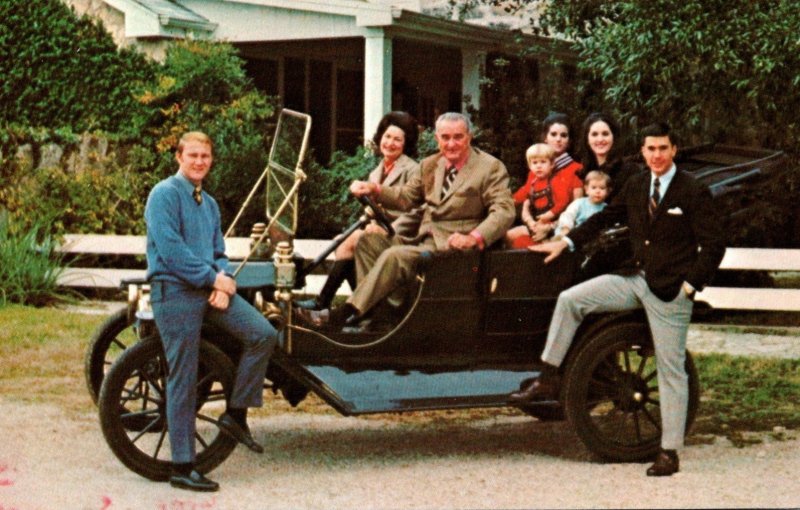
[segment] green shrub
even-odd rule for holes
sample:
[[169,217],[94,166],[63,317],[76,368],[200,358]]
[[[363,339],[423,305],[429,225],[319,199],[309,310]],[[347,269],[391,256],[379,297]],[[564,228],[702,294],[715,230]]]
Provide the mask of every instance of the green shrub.
[[66,297],[57,285],[62,258],[55,250],[57,244],[53,237],[48,234],[43,223],[21,233],[15,233],[6,214],[0,214],[0,305],[15,303],[38,306],[50,304]]
[[302,185],[299,202],[300,215],[298,227],[298,238],[330,238],[343,230],[351,223],[356,220],[361,209],[360,203],[349,193],[349,184],[355,180],[365,180],[370,172],[378,165],[379,159],[373,152],[361,146],[352,156],[337,150],[332,156],[328,168],[324,168],[312,160],[313,156],[308,158],[306,171],[308,178]]
[[[187,131],[198,130],[206,132],[215,142],[215,164],[205,185],[219,203],[224,226],[228,224],[236,214],[246,193],[258,179],[266,164],[273,127],[270,123],[277,110],[275,100],[256,90],[244,71],[243,62],[230,44],[204,41],[181,41],[169,46],[164,63],[157,70],[156,77],[137,98],[146,107],[145,115],[134,118],[135,131],[140,132],[131,150],[129,164],[133,171],[149,173],[155,179],[166,178],[178,169],[173,155],[180,136]],[[248,230],[254,221],[263,221],[263,212],[258,210],[249,211],[240,224]],[[236,234],[245,235],[250,232],[241,231]]]
[[153,66],[140,55],[130,50],[118,49],[110,36],[101,25],[84,16],[79,18],[60,0],[4,0],[0,5],[0,106],[0,124],[17,123],[31,126],[68,127],[77,132],[99,129],[114,131],[127,125],[132,112],[142,107],[134,98],[133,92],[137,84],[150,78]]
[[99,233],[140,235],[144,233],[143,215],[146,195],[153,184],[153,179],[146,174],[134,172],[125,168],[104,169],[100,168],[88,169],[71,174],[58,167],[39,170],[2,190],[7,197],[3,204],[7,209],[16,231],[24,231],[46,223],[49,234],[58,235],[69,233]]
[[[338,151],[333,154],[327,167],[323,167],[314,161],[313,154],[307,158],[306,171],[308,178],[302,185],[300,195],[300,215],[298,229],[298,237],[303,238],[329,239],[335,236],[356,220],[361,212],[363,206],[349,192],[350,183],[355,180],[365,180],[380,161],[379,157],[365,147],[359,147],[353,155]],[[417,146],[419,161],[438,152],[438,147],[433,130],[427,129],[420,133]]]
[[[74,172],[62,167],[33,170],[20,167],[14,155],[22,144],[30,144],[35,154],[44,143],[58,143],[66,152],[77,153],[81,137],[74,134],[73,128],[48,129],[23,126],[15,124],[0,130],[0,207],[9,211],[16,228],[25,230],[46,217],[52,232],[139,234],[144,233],[143,208],[153,184],[177,171],[174,153],[180,135],[189,130],[203,130],[215,140],[215,164],[206,184],[207,189],[218,199],[225,226],[233,219],[245,196],[265,167],[273,127],[270,123],[276,110],[273,100],[255,90],[243,70],[243,63],[232,46],[222,43],[186,41],[171,45],[163,64],[153,65],[156,73],[153,79],[138,87],[135,108],[130,109],[124,129],[117,133],[96,133],[92,135],[110,140],[111,149],[106,158],[91,158]],[[254,221],[263,221],[263,210],[253,207],[240,223],[246,231]]]

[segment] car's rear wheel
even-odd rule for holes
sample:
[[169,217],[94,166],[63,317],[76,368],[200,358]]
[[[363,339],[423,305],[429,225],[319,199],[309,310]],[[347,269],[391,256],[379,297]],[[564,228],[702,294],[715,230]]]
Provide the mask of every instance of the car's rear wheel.
[[[588,449],[605,460],[627,462],[648,460],[658,452],[662,432],[659,393],[654,349],[648,325],[638,322],[627,322],[613,325],[599,331],[582,344],[564,373],[563,402],[567,418]],[[699,401],[698,375],[691,356],[687,351],[685,366],[689,379],[689,399],[686,426],[687,431],[693,422]]]
[[88,390],[93,401],[97,403],[101,385],[106,373],[114,361],[131,345],[137,341],[139,337],[136,326],[128,321],[128,310],[124,308],[119,310],[105,320],[94,333],[87,347],[84,360],[84,373]]
[[[141,476],[158,481],[167,480],[170,474],[171,460],[166,412],[166,362],[160,340],[155,336],[144,339],[125,350],[107,373],[101,388],[98,404],[102,431],[111,450],[124,465]],[[225,409],[225,401],[232,388],[234,368],[227,356],[215,346],[203,341],[200,350],[197,387],[198,397],[196,419],[196,468],[202,472],[211,471],[227,458],[236,446],[236,441],[220,431],[217,421]],[[127,425],[132,420],[141,425],[133,428]]]

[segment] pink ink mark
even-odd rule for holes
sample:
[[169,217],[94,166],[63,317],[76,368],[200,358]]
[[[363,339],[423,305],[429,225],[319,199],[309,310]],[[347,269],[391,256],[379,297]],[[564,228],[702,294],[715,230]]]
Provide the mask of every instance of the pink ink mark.
[[[14,484],[13,480],[6,478],[0,478],[0,486],[10,486]],[[8,465],[4,464],[0,464],[0,473],[5,473],[6,471],[10,471],[10,469]],[[0,510],[5,510],[1,508],[0,508]]]
[[110,507],[112,502],[111,498],[107,496],[103,496],[102,498],[102,502],[103,506],[102,505],[101,510],[106,510]]
[[161,502],[157,504],[158,510],[203,510],[216,508],[216,499],[215,497],[205,501],[196,501],[175,499],[168,502]]

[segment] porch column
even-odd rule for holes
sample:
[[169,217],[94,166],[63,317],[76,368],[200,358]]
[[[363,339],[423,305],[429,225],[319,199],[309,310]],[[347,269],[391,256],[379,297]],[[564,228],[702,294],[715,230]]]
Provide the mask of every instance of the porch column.
[[365,37],[364,82],[364,140],[369,140],[372,136],[377,125],[383,115],[391,110],[392,88],[392,72],[393,50],[392,39],[386,37],[383,29],[368,29],[368,33]]
[[462,108],[465,112],[468,106],[478,109],[480,106],[480,82],[481,78],[485,73],[486,51],[466,49],[462,49],[462,96],[469,96],[469,101],[463,101]]

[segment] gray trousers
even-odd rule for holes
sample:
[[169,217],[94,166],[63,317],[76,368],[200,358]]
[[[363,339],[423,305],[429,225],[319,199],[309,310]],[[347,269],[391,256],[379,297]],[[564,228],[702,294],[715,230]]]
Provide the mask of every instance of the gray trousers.
[[662,301],[649,290],[643,275],[625,276],[606,274],[587,281],[566,290],[559,295],[542,358],[544,362],[557,366],[562,363],[578,328],[586,315],[596,312],[613,312],[644,308],[654,341],[662,422],[661,446],[665,449],[676,449],[683,446],[688,402],[688,376],[685,370],[686,339],[694,302],[683,291],[671,302]]
[[196,453],[195,444],[196,389],[201,332],[203,321],[218,327],[242,344],[243,350],[237,369],[234,386],[227,406],[233,408],[260,407],[263,402],[263,387],[268,361],[277,343],[277,332],[265,317],[240,296],[236,295],[231,299],[229,308],[221,312],[207,304],[209,290],[189,288],[176,283],[156,281],[151,283],[151,299],[155,320],[163,345],[169,369],[166,392],[167,404],[167,418],[173,463],[194,463]]

